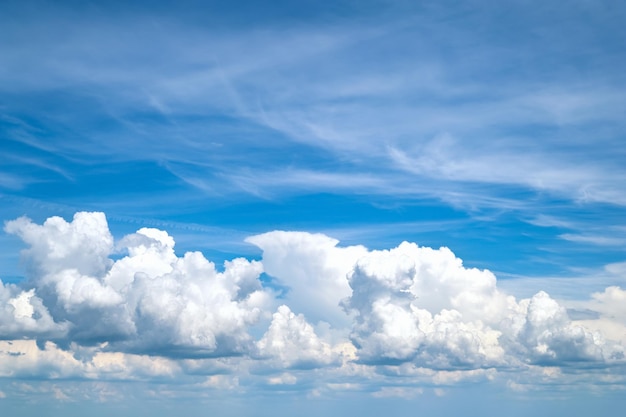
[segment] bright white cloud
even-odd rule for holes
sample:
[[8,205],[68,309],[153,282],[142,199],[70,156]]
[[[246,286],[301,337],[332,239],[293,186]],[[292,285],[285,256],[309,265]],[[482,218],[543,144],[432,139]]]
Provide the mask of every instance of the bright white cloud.
[[285,305],[281,305],[273,316],[272,322],[264,336],[258,343],[260,355],[277,358],[283,367],[287,368],[294,367],[299,368],[315,367],[336,361],[338,357],[337,353],[333,352],[330,345],[319,338],[311,325],[307,322],[302,314],[296,315]]
[[445,367],[464,366],[481,366],[498,363],[504,353],[498,342],[499,332],[496,326],[490,327],[510,314],[515,307],[515,300],[499,292],[495,285],[495,278],[490,272],[463,268],[461,262],[446,248],[435,250],[404,242],[398,247],[389,251],[374,251],[360,260],[349,277],[354,294],[344,302],[347,309],[357,311],[357,317],[352,336],[356,344],[361,347],[359,354],[364,360],[375,362],[383,361],[400,362],[415,360],[421,362],[426,366]]
[[74,217],[73,221],[69,223],[60,217],[50,217],[41,225],[34,224],[30,219],[23,217],[7,222],[5,226],[5,232],[19,236],[29,247],[22,254],[35,277],[44,276],[71,268],[81,274],[99,277],[109,268],[112,262],[109,257],[113,248],[113,238],[109,231],[104,213],[94,213],[78,212]]
[[278,283],[288,287],[288,297],[295,312],[302,313],[312,322],[325,321],[336,326],[349,324],[348,319],[339,305],[342,299],[350,295],[351,290],[346,276],[356,261],[368,252],[363,246],[337,247],[339,241],[322,234],[313,234],[302,232],[293,232],[276,231],[249,237],[247,241],[263,249],[263,264],[265,272],[275,278]]
[[[123,351],[152,351],[164,355],[223,355],[244,353],[253,345],[246,327],[257,322],[269,300],[269,293],[262,288],[258,278],[262,270],[262,264],[241,259],[226,262],[224,272],[217,272],[214,265],[198,252],[189,252],[179,259],[174,253],[174,240],[165,232],[154,229],[143,229],[121,240],[129,255],[115,262],[108,258],[113,249],[113,241],[103,213],[78,213],[70,224],[59,218],[51,218],[42,225],[37,225],[24,218],[8,223],[5,231],[19,235],[32,247],[23,253],[27,262],[37,267],[31,274],[36,287],[32,290],[31,303],[36,302],[35,290],[55,313],[54,318],[58,323],[71,322],[69,340],[84,344],[111,342]],[[30,309],[26,294],[14,299],[12,306],[18,320],[26,321]]]
[[544,292],[519,302],[497,289],[495,276],[489,272],[465,268],[447,247],[439,249],[421,248],[414,244],[405,243],[389,251],[374,251],[359,260],[349,278],[353,293],[345,302],[346,308],[358,312],[352,338],[359,349],[357,354],[363,361],[375,363],[392,363],[412,361],[423,366],[443,369],[456,367],[467,368],[495,366],[519,366],[526,363],[564,363],[578,361],[603,362],[623,355],[623,347],[614,343],[607,343],[603,335],[571,322],[564,308]]
[[[605,369],[624,362],[623,332],[625,290],[613,286],[574,307],[595,312],[597,319],[571,320],[564,305],[542,292],[520,301],[498,289],[496,277],[490,271],[467,268],[448,248],[432,249],[405,242],[393,249],[370,251],[361,246],[340,247],[337,240],[320,234],[274,231],[247,239],[264,250],[261,262],[239,258],[225,262],[221,272],[198,251],[176,255],[174,239],[162,230],[143,228],[114,244],[103,213],[78,213],[71,223],[54,216],[39,226],[25,217],[7,223],[5,231],[18,235],[30,246],[22,254],[30,273],[29,288],[0,284],[0,330],[5,340],[0,346],[0,367],[4,377],[75,377],[91,379],[144,379],[204,376],[199,386],[238,390],[254,381],[262,385],[292,385],[311,379],[302,372],[326,372],[318,384],[321,393],[328,386],[353,386],[356,379],[385,387],[392,375],[435,384],[451,384],[474,377],[493,379],[499,368],[525,370],[541,368],[577,367],[582,363]],[[274,282],[267,287],[259,278],[265,270]],[[286,293],[278,296],[270,287],[286,286]],[[123,250],[126,255],[113,261],[114,250]],[[395,390],[383,389],[377,392],[391,395]],[[516,388],[526,381],[510,381]]]

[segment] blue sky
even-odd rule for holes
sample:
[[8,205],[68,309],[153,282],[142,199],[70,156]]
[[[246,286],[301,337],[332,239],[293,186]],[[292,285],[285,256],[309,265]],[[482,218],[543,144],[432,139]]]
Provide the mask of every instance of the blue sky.
[[499,415],[501,403],[546,415],[589,408],[623,406],[624,374],[626,245],[626,74],[626,8],[615,2],[435,1],[241,2],[3,2],[0,8],[0,217],[5,225],[0,238],[0,409],[36,416],[45,408],[65,416],[95,407],[105,415],[118,407],[135,416],[141,406],[152,415],[168,415],[167,409],[182,408],[199,415],[213,408],[225,415],[286,415],[304,407],[310,415],[358,409],[364,415],[422,409],[436,416],[456,413],[457,404],[471,404],[477,415]]

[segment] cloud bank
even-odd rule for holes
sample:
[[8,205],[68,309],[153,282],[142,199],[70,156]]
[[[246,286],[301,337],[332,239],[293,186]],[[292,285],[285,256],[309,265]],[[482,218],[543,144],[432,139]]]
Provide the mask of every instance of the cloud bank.
[[[500,290],[493,272],[465,267],[449,248],[433,249],[406,242],[388,250],[369,250],[362,246],[340,247],[337,240],[321,234],[277,231],[251,237],[247,241],[263,251],[261,261],[237,258],[218,268],[198,251],[176,255],[174,239],[163,230],[144,228],[115,242],[103,213],[80,212],[69,222],[54,216],[39,225],[24,217],[6,223],[5,232],[19,236],[28,247],[21,253],[29,279],[19,284],[0,284],[0,376],[32,378],[147,379],[205,375],[218,379],[230,375],[229,380],[218,387],[233,389],[244,379],[268,385],[295,384],[309,372],[316,372],[319,385],[352,387],[350,381],[374,381],[382,389],[401,389],[389,379],[402,375],[405,384],[444,384],[516,370],[532,379],[534,369],[603,369],[608,373],[625,365],[623,340],[626,333],[625,290],[614,286],[577,303],[576,308],[594,312],[581,321],[570,318],[566,307],[542,291],[522,301]],[[274,290],[279,286],[287,289],[283,293]],[[519,387],[519,381],[508,385]]]

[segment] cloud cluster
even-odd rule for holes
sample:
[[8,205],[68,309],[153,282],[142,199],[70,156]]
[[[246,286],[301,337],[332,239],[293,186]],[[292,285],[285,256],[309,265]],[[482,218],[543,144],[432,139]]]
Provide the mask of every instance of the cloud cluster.
[[[143,228],[114,242],[103,213],[77,213],[71,223],[55,216],[39,225],[24,217],[6,223],[5,230],[22,238],[28,246],[22,254],[30,278],[19,285],[0,284],[0,364],[4,376],[58,375],[97,378],[112,376],[125,379],[163,377],[179,374],[236,374],[227,380],[242,379],[246,372],[277,375],[269,378],[269,385],[298,380],[291,372],[317,368],[331,369],[335,378],[381,373],[421,375],[436,381],[459,372],[474,375],[482,370],[564,366],[610,367],[624,364],[624,350],[619,332],[624,329],[623,289],[611,286],[580,306],[596,312],[597,319],[571,320],[567,308],[543,292],[519,301],[498,289],[496,278],[490,271],[467,268],[448,248],[432,249],[405,242],[390,250],[368,250],[362,246],[338,247],[338,241],[323,235],[298,232],[270,232],[247,239],[264,251],[261,262],[240,258],[225,262],[221,272],[199,252],[174,253],[174,239],[162,230]],[[278,285],[288,289],[282,295],[273,290]],[[267,273],[272,283],[260,279],[263,272]]]
[[[6,230],[19,236],[32,247],[23,252],[25,263],[32,265],[31,280],[33,288],[12,298],[15,320],[34,321],[42,332],[65,325],[66,333],[54,339],[60,344],[74,342],[83,345],[109,343],[113,349],[129,352],[150,353],[166,356],[202,356],[244,354],[254,345],[247,331],[249,325],[256,323],[268,306],[271,294],[262,288],[259,278],[262,268],[259,262],[237,259],[226,263],[222,273],[199,252],[190,252],[179,258],[174,252],[174,239],[165,232],[144,228],[122,239],[120,244],[129,254],[116,261],[109,259],[115,247],[103,213],[77,213],[71,224],[58,217],[49,218],[43,225],[33,224],[29,219],[21,218],[7,223]],[[54,319],[52,324],[49,311]]]
[[601,334],[572,323],[565,309],[543,291],[520,302],[498,290],[495,277],[491,272],[465,268],[448,248],[433,250],[405,242],[390,251],[374,251],[359,260],[348,276],[353,295],[343,301],[347,310],[356,312],[356,318],[351,337],[357,347],[360,359],[367,363],[398,363],[412,361],[422,366],[446,369],[514,366],[526,363],[563,363],[571,361],[603,361],[623,357],[623,349],[620,345],[606,342]]

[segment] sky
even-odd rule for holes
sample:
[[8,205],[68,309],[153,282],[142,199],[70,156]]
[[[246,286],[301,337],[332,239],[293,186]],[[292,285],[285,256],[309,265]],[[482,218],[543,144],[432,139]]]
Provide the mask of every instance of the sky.
[[4,416],[169,416],[176,412],[192,416],[391,415],[544,416],[610,413],[626,404],[626,29],[626,5],[612,1],[385,1],[381,0],[295,1],[1,1],[0,6],[0,410]]

